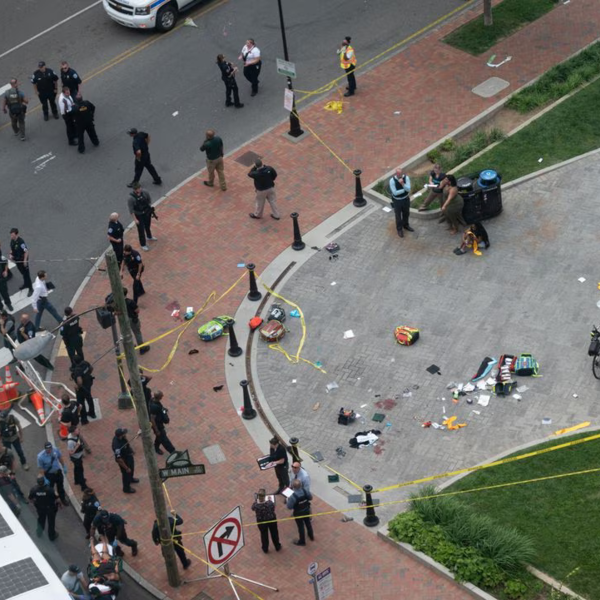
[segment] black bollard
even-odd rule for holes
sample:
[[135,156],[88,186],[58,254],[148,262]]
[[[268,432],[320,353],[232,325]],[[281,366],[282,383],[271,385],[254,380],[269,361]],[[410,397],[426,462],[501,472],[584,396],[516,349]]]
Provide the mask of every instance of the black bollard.
[[293,250],[298,251],[305,249],[305,244],[302,239],[298,222],[299,213],[295,212],[290,215],[293,220],[293,228],[294,240],[291,246]]
[[230,346],[228,350],[228,355],[232,357],[236,357],[240,356],[243,352],[242,348],[238,344],[234,329],[233,323],[228,324],[229,334],[229,338]]
[[362,488],[366,495],[366,515],[363,521],[364,525],[368,527],[374,527],[378,525],[380,521],[375,512],[373,504],[372,495],[373,487],[370,485],[366,485]]
[[367,203],[363,195],[361,181],[360,177],[362,173],[361,169],[357,169],[352,172],[355,176],[355,197],[352,204],[356,207],[364,207]]
[[249,272],[249,292],[247,298],[251,301],[257,301],[261,299],[262,295],[257,287],[255,273],[254,274],[255,265],[252,263],[245,265]]
[[246,380],[242,380],[239,385],[242,386],[243,392],[244,408],[243,406],[242,418],[246,420],[251,420],[257,416],[257,412],[253,408],[251,402],[250,394],[248,388],[249,382]]
[[299,442],[299,439],[295,437],[291,437],[289,441],[291,454],[295,462],[302,462],[302,459],[300,457],[298,446]]

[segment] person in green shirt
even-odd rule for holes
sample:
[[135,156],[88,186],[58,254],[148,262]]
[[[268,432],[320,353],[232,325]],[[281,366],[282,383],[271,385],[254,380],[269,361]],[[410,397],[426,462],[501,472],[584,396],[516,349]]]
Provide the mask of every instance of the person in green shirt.
[[206,162],[208,174],[208,179],[203,182],[207,187],[214,187],[215,170],[217,172],[220,186],[222,191],[226,191],[226,184],[224,172],[223,149],[223,142],[221,138],[215,134],[214,130],[211,129],[206,131],[206,138],[199,151],[206,152]]

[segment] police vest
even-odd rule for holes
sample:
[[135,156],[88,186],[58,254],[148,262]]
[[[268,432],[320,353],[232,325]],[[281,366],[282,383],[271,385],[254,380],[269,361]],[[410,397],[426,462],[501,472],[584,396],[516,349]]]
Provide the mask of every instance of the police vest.
[[23,106],[22,99],[19,92],[18,88],[11,88],[5,93],[5,98],[8,105],[10,114],[15,115],[19,115],[23,110]]
[[0,432],[2,440],[7,441],[14,441],[18,436],[18,432],[16,424],[14,418],[11,414],[7,419],[0,422]]
[[392,197],[397,200],[402,200],[408,197],[409,196],[409,192],[403,187],[404,183],[404,182],[400,180],[395,176],[393,178],[396,182],[396,189],[398,189],[399,187],[400,192],[399,190],[395,196],[393,192],[392,191],[390,186],[390,190],[392,193]]
[[[340,53],[340,67],[346,70],[352,66],[356,66],[356,57],[353,49],[351,45],[347,45]],[[346,57],[350,54],[350,58]]]
[[293,511],[294,515],[304,515],[310,513],[310,502],[305,492],[301,498],[299,496]]

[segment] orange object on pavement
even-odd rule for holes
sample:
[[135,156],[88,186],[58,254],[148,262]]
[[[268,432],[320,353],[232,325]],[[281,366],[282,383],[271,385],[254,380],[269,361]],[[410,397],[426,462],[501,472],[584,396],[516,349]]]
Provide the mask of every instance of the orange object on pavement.
[[9,366],[7,365],[5,368],[5,381],[4,390],[7,394],[8,400],[12,402],[19,396],[18,389],[17,389],[19,384],[13,380]]
[[45,419],[44,403],[43,396],[38,392],[36,391],[30,394],[30,399],[38,415],[40,422],[43,423]]
[[11,406],[10,400],[9,402],[8,396],[4,389],[1,378],[0,380],[0,411],[9,410]]

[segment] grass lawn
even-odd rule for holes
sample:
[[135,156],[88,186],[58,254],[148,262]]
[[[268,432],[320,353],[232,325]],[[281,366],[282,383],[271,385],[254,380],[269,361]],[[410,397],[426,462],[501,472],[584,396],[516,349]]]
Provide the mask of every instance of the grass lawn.
[[[533,565],[590,600],[600,600],[600,474],[593,473],[500,489],[476,492],[459,496],[460,500],[501,522],[514,527],[533,538],[538,553]],[[467,489],[600,467],[600,439],[539,456],[477,472],[464,478],[445,491]],[[537,449],[592,435],[588,432],[567,438],[562,437],[536,447]],[[579,570],[566,580],[567,576],[577,567]]]
[[481,8],[482,14],[478,17],[449,34],[443,41],[452,46],[475,55],[481,54],[492,47],[500,40],[507,37],[522,27],[544,15],[558,4],[553,0],[505,0],[498,5],[493,7],[493,26],[485,26],[483,22],[483,9]]
[[502,173],[504,183],[541,169],[590,151],[600,147],[600,80],[597,80],[514,135],[508,138],[461,169],[461,175],[490,168]]

